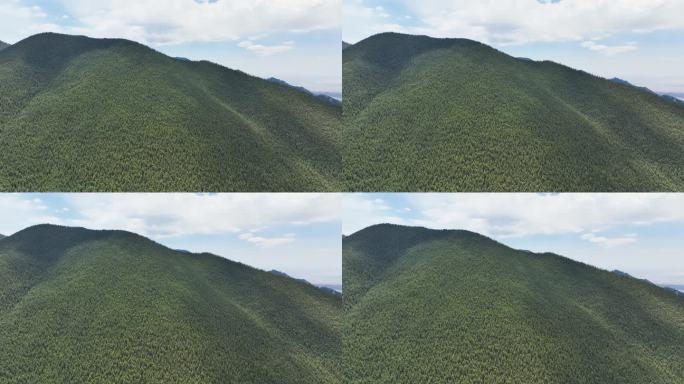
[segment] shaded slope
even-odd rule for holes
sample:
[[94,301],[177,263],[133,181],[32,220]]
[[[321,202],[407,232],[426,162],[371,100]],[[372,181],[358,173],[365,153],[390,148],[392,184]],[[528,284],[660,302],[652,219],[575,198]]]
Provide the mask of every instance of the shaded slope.
[[10,45],[2,41],[0,41],[0,50],[2,50],[8,47]]
[[307,284],[258,270],[208,254],[190,254],[173,251],[142,237],[127,232],[90,230],[39,225],[0,240],[0,346],[0,381],[4,383],[46,382],[65,383],[338,383],[339,376],[341,300]]
[[345,181],[349,190],[385,191],[615,191],[684,190],[684,109],[653,94],[550,62],[537,62],[513,58],[485,45],[465,39],[443,39],[387,33],[371,37],[345,49],[343,53],[345,143],[343,152]]
[[207,62],[193,62],[173,59],[139,44],[124,40],[101,39],[41,33],[3,50],[0,55],[0,190],[199,191],[306,191],[339,189],[341,109],[301,92]]
[[[602,383],[681,383],[684,374],[684,299],[652,284],[598,269],[550,253],[540,254],[515,250],[480,235],[465,231],[440,231],[380,224],[363,230],[343,239],[345,321],[343,341],[345,370],[350,383]],[[371,273],[364,274],[361,266],[367,266]]]

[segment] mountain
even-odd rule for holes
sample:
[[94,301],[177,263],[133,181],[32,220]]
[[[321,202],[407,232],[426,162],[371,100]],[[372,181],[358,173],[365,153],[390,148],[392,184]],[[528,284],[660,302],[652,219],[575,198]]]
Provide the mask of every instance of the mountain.
[[175,251],[135,234],[119,231],[100,231],[43,225],[23,230],[0,241],[0,346],[0,382],[5,383],[275,383],[340,383],[339,362],[341,354],[340,338],[342,307],[341,299],[310,285],[255,269],[211,254],[191,254]]
[[303,87],[299,86],[292,85],[285,81],[274,77],[271,77],[266,80],[279,84],[286,86],[304,93],[306,93],[316,97],[325,102],[341,107],[341,102],[333,97],[327,94],[323,93],[314,93]]
[[0,50],[2,50],[10,46],[10,45],[2,41],[0,41]]
[[9,191],[269,191],[318,191],[339,190],[341,167],[341,109],[308,94],[205,61],[185,61],[166,56],[147,47],[127,40],[101,39],[47,33],[32,36],[0,52],[0,190]]
[[6,237],[5,235],[0,234],[0,240]]
[[481,43],[464,39],[440,39],[391,33],[371,36],[343,51],[344,124],[343,165],[346,188],[352,191],[684,191],[684,108],[650,93],[547,61],[532,61],[514,58]]
[[342,48],[343,50],[351,46],[352,44],[342,41]]
[[624,383],[684,383],[684,298],[649,283],[595,268],[554,254],[515,250],[481,235],[466,231],[436,230],[390,225],[376,225],[343,238],[344,298],[345,316],[343,336],[344,368],[349,383]]

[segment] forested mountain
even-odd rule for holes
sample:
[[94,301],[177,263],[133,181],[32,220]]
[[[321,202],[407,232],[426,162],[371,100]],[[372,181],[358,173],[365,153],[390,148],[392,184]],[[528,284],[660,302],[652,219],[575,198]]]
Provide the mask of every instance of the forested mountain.
[[481,43],[464,39],[441,39],[384,32],[364,40],[343,50],[344,124],[343,166],[347,189],[372,191],[684,191],[684,107],[651,93],[548,61],[536,61],[514,58]]
[[341,331],[342,302],[340,298],[308,284],[259,270],[209,254],[196,254],[175,251],[135,234],[119,231],[101,231],[41,225],[22,231],[0,240],[0,383],[340,383]]
[[342,41],[342,46],[343,50],[351,46],[353,44],[350,44],[346,42]]
[[339,190],[341,183],[341,108],[305,93],[208,62],[174,59],[134,42],[116,39],[97,39],[48,33],[32,36],[0,52],[0,190],[123,191],[316,191]]
[[621,383],[684,383],[684,298],[647,282],[602,270],[550,253],[540,254],[512,249],[481,235],[466,231],[442,231],[391,225],[377,225],[365,229],[343,239],[344,296],[345,316],[343,336],[344,367],[349,383],[513,383],[538,384]]
[[2,41],[0,41],[0,50],[4,50],[3,49],[8,47],[10,45]]

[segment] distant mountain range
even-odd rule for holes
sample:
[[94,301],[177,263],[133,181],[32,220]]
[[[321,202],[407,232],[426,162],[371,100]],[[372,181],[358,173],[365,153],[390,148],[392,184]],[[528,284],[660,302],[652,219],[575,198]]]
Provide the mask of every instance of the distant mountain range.
[[345,315],[343,339],[347,383],[513,383],[542,384],[591,383],[684,383],[684,327],[684,298],[650,283],[622,274],[601,270],[552,253],[537,253],[515,250],[484,236],[469,231],[439,230],[383,224],[369,227],[343,238],[344,301]]
[[301,279],[295,278],[281,271],[275,270],[270,270],[269,272],[276,275],[291,278],[298,281],[315,286],[327,292],[341,297],[342,285],[340,284],[334,284],[332,285],[328,284],[316,285],[318,284],[313,284],[305,279]]
[[0,41],[0,50],[2,50],[10,46],[10,45],[2,41]]
[[605,79],[549,61],[533,61],[512,57],[481,43],[465,39],[441,39],[384,32],[343,49],[344,121],[344,179],[349,191],[617,191],[684,191],[684,108],[680,104],[630,85]]
[[353,44],[350,44],[346,42],[342,41],[342,48],[343,50],[351,46]]
[[[662,284],[657,285],[662,288],[666,289],[678,295],[684,296],[684,285]],[[647,279],[640,279],[633,276],[625,272],[618,270],[613,270],[612,272],[621,276],[623,276],[637,279],[644,282],[649,284],[656,285],[656,284]]]
[[684,296],[684,284],[661,284],[660,286],[666,289],[668,289],[679,295]]
[[335,191],[341,189],[341,107],[306,93],[209,62],[174,59],[138,43],[119,39],[101,39],[46,33],[32,36],[0,52],[0,191],[261,191]]
[[262,271],[210,254],[191,254],[172,250],[136,234],[120,231],[97,231],[40,224],[0,240],[0,367],[0,382],[9,384],[33,382],[248,383],[341,383],[341,330],[342,302],[338,296],[290,278]]
[[670,102],[673,102],[684,106],[684,101],[679,98],[682,94],[673,93],[675,94],[666,93],[657,93],[646,87],[636,86],[625,80],[618,78],[611,78],[610,81],[620,84],[631,86],[648,93],[655,94]]
[[292,85],[285,81],[274,77],[267,78],[267,80],[277,84],[285,85],[299,91],[307,94],[312,95],[324,101],[332,104],[338,106],[342,105],[340,100],[334,97],[333,97],[326,93],[315,93],[305,88],[300,86],[296,86]]

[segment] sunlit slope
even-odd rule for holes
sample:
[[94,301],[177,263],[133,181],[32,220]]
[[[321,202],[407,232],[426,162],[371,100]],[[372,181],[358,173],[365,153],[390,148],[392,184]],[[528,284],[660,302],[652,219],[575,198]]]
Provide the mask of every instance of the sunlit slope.
[[0,240],[0,383],[342,383],[339,365],[340,355],[341,299],[311,285],[258,270],[210,254],[193,254],[173,251],[147,239],[127,232],[97,231],[39,225]]
[[664,191],[684,190],[684,108],[649,92],[607,80],[551,62],[537,62],[511,57],[483,44],[463,39],[443,39],[387,33],[371,37],[345,49],[343,53],[344,111],[344,175],[348,190],[381,191]]
[[343,239],[345,321],[343,341],[345,371],[350,383],[567,383],[680,383],[684,381],[684,299],[669,291],[636,279],[601,270],[552,254],[538,254],[512,249],[485,237],[468,231],[440,231],[380,224],[363,230]]
[[0,51],[0,190],[121,191],[316,191],[339,190],[341,169],[341,108],[289,88],[208,62],[195,62],[170,58],[142,45],[124,40],[105,40],[54,34],[39,34]]

